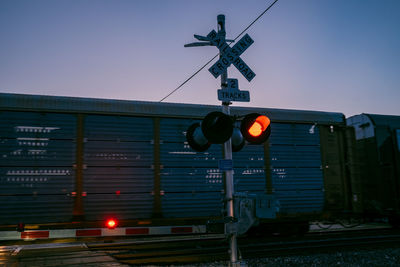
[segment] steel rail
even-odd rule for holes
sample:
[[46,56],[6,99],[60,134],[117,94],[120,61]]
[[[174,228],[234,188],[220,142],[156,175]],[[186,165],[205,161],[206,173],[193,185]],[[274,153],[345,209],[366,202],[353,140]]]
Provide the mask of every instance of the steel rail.
[[[352,250],[356,248],[371,249],[386,246],[398,246],[400,243],[400,231],[396,231],[383,229],[372,231],[357,231],[353,232],[345,231],[341,233],[336,232],[318,233],[314,233],[308,234],[303,237],[248,237],[238,239],[238,245],[240,252],[241,259],[249,259],[259,257],[271,257],[293,255],[298,255],[333,252],[341,250]],[[227,240],[219,239],[211,239],[205,240],[198,239],[194,240],[177,240],[170,242],[162,242],[135,244],[104,244],[103,248],[102,246],[92,247],[89,244],[89,249],[94,249],[106,252],[121,263],[133,265],[162,264],[210,262],[215,261],[229,261],[228,246]]]

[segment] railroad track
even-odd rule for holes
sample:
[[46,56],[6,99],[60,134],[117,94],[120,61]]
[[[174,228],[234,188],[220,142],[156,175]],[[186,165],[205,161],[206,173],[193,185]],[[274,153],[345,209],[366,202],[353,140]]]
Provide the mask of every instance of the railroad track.
[[375,232],[369,232],[363,233],[359,232],[355,233],[346,233],[340,234],[336,233],[332,234],[331,233],[320,235],[316,235],[312,234],[296,240],[272,241],[261,241],[257,243],[252,243],[244,244],[241,248],[243,258],[267,257],[295,255],[306,255],[318,253],[322,253],[340,251],[347,251],[353,249],[374,249],[387,246],[399,246],[400,238],[400,231],[390,233],[389,231]]
[[[239,254],[242,259],[247,259],[261,257],[274,257],[279,256],[311,254],[337,251],[342,250],[350,250],[356,248],[372,249],[380,247],[395,246],[399,246],[400,242],[400,231],[381,229],[382,230],[366,231],[344,232],[316,233],[307,234],[303,237],[292,237],[288,238],[274,237],[269,237],[241,238],[238,240]],[[104,252],[113,257],[123,264],[135,265],[166,264],[186,264],[202,262],[225,261],[229,261],[228,247],[228,243],[221,235],[217,236],[204,236],[180,238],[173,240],[166,239],[162,240],[143,242],[133,242],[98,244],[88,244],[88,249]]]
[[187,263],[220,260],[226,260],[227,248],[224,235],[196,235],[194,236],[166,237],[161,237],[157,239],[121,242],[115,243],[91,244],[87,244],[87,247],[92,250],[101,251],[105,252],[112,256],[122,263],[132,265],[155,264],[182,263]]

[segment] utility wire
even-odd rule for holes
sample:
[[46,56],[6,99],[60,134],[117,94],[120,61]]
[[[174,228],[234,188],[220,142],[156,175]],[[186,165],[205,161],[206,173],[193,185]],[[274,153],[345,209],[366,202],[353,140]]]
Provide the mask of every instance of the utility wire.
[[[175,89],[159,101],[160,102],[164,101],[167,98],[178,90],[201,71],[218,56],[219,56],[219,53],[213,57],[198,70],[182,83]],[[259,19],[279,0],[276,0],[266,8],[261,14],[244,29],[231,43],[235,41],[242,35]]]
[[246,27],[234,40],[235,41],[244,33],[259,19],[278,1],[279,0],[276,0],[259,15],[254,21],[249,24],[250,25]]
[[161,102],[167,98],[178,90],[190,80],[202,70],[211,62],[220,54],[218,53],[205,64],[198,70],[192,75],[187,79],[180,85],[159,101],[160,102]]

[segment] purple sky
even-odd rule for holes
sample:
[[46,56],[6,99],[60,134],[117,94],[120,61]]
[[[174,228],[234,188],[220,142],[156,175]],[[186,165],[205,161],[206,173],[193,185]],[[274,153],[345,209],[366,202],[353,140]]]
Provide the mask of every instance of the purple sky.
[[[233,39],[273,1],[205,0],[201,1],[169,0],[149,1],[129,0],[0,0],[0,92],[155,101],[159,101],[217,53],[216,47],[183,48],[184,44],[195,41],[193,34],[207,35],[212,29],[216,29],[216,18],[218,14],[226,14],[227,37]],[[347,116],[363,113],[374,113],[400,115],[400,0],[279,0],[276,5],[249,29],[248,33],[255,42],[241,57],[256,74],[252,82],[247,82],[233,66],[229,68],[229,77],[239,79],[239,89],[250,91],[251,103],[234,102],[233,106],[249,106],[342,112]],[[165,102],[219,104],[216,90],[220,88],[219,81],[208,72],[208,66]]]

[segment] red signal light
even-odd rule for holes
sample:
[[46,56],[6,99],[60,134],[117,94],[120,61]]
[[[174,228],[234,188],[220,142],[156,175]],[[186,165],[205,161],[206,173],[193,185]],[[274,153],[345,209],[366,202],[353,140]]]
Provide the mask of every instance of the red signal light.
[[258,136],[262,133],[262,125],[257,122],[254,122],[252,126],[250,127],[248,131],[250,135],[257,137]]
[[106,225],[108,229],[112,229],[116,228],[117,224],[117,220],[115,219],[109,219],[106,221]]
[[271,131],[270,120],[267,116],[256,113],[253,113],[246,115],[242,121],[241,126],[241,132],[245,140],[253,144],[261,144],[265,142],[269,138]]
[[255,137],[257,137],[261,135],[268,127],[270,125],[270,121],[269,118],[263,115],[259,115],[261,116],[258,116],[248,130],[249,134]]

